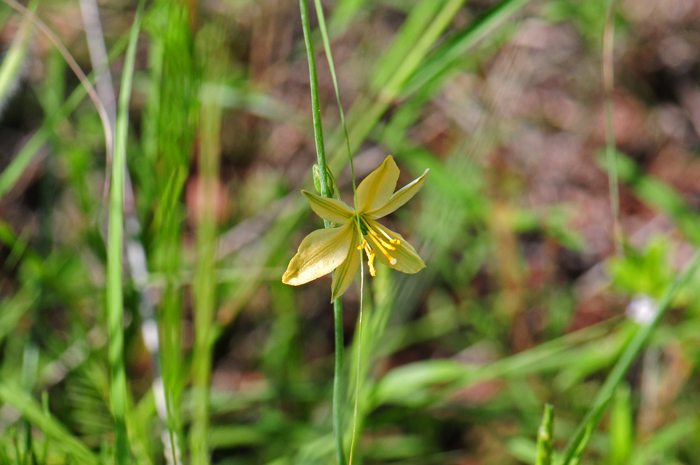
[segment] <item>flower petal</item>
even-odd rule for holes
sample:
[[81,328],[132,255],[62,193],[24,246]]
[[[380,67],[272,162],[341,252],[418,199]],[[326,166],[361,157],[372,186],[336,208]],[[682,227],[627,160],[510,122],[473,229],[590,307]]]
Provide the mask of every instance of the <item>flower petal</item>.
[[412,246],[399,234],[391,230],[372,220],[368,220],[370,227],[376,231],[380,230],[393,239],[400,242],[394,245],[395,250],[386,250],[396,261],[393,265],[380,249],[371,237],[367,237],[367,241],[375,252],[376,258],[386,265],[392,268],[405,273],[412,274],[416,273],[427,266],[423,261]]
[[291,260],[287,269],[282,278],[283,283],[297,286],[311,281],[329,273],[340,265],[347,258],[348,250],[352,245],[353,231],[355,226],[353,222],[347,222],[343,227],[318,230],[311,233],[301,243],[297,253]]
[[346,204],[340,200],[332,199],[321,197],[310,192],[302,190],[302,194],[306,197],[309,202],[312,209],[317,215],[326,220],[340,224],[345,222],[354,215],[354,211]]
[[358,207],[359,212],[375,211],[387,203],[394,191],[400,173],[398,168],[392,157],[388,156],[381,165],[366,177],[360,184],[357,189]]
[[353,233],[351,244],[347,254],[346,260],[337,268],[333,277],[332,288],[332,295],[331,302],[343,295],[353,281],[361,262],[361,251],[356,249],[360,243],[359,234],[355,226]]
[[422,187],[429,172],[428,168],[421,176],[394,193],[385,205],[382,206],[376,210],[365,213],[365,217],[375,219],[388,215],[409,201]]

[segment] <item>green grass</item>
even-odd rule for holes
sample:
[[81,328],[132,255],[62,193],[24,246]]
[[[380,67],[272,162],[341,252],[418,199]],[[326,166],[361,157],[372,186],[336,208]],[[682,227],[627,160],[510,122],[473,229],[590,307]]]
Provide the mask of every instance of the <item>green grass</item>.
[[[694,88],[695,56],[661,57],[655,65],[690,88],[669,80],[674,98],[662,93],[640,58],[664,53],[660,44],[692,43],[692,27],[681,27],[661,15],[643,20],[629,5],[575,5],[562,0],[480,3],[450,0],[298,2],[207,2],[141,1],[99,10],[119,104],[113,123],[80,68],[90,68],[76,0],[29,3],[46,27],[9,0],[0,9],[8,51],[0,67],[0,139],[7,148],[0,165],[0,464],[140,464],[303,465],[347,463],[370,465],[699,463],[697,374],[700,334],[697,275],[700,219],[696,206],[698,167],[690,107],[678,89]],[[414,276],[381,267],[330,305],[328,277],[294,288],[279,281],[302,236],[322,225],[298,191],[312,188],[312,164],[330,167],[344,201],[351,203],[357,183],[390,153],[402,168],[398,188],[429,167],[428,183],[413,201],[382,221],[408,238],[429,266]],[[643,294],[654,298],[659,310],[646,325],[624,317],[626,305]],[[320,176],[320,193],[330,198],[329,180]],[[651,40],[647,21],[661,36]]]
[[114,460],[117,465],[129,463],[129,442],[126,430],[128,399],[126,379],[124,336],[123,332],[124,316],[122,265],[124,230],[124,193],[129,117],[129,106],[137,41],[145,2],[141,1],[133,24],[127,49],[119,98],[111,173],[110,190],[106,294],[109,336],[110,391],[112,413],[115,424],[115,455]]

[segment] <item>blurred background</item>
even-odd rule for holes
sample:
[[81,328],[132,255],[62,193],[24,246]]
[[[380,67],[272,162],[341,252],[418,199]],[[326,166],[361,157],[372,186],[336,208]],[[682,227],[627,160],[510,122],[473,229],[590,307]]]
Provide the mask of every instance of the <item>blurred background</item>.
[[[561,450],[589,408],[614,363],[700,244],[700,3],[693,0],[619,0],[607,29],[613,39],[614,88],[605,94],[603,74],[607,2],[562,0],[323,0],[358,182],[392,154],[401,169],[400,187],[430,168],[426,186],[409,204],[381,221],[414,244],[428,268],[410,277],[384,267],[365,282],[362,357],[357,370],[359,280],[343,295],[347,448],[357,381],[360,377],[356,464],[534,464],[537,432],[545,402],[555,405],[554,446]],[[216,464],[336,464],[331,420],[334,332],[329,276],[297,288],[281,284],[281,276],[304,235],[323,226],[299,193],[312,188],[311,167],[316,161],[307,60],[298,3],[290,0],[158,0],[147,3],[132,75],[123,76],[126,41],[137,10],[135,0],[55,0],[30,3],[87,74],[108,58],[112,79],[96,86],[114,123],[116,99],[124,79],[133,80],[128,114],[124,315],[129,441],[134,463],[167,463],[168,451],[160,437],[168,424],[187,457],[187,438],[197,402],[190,389],[197,366],[211,367],[207,444]],[[113,448],[105,288],[109,207],[104,133],[95,107],[55,46],[27,20],[2,3],[0,38],[6,57],[0,69],[0,262],[0,463],[90,463],[80,453],[100,462]],[[659,327],[618,386],[581,462],[592,464],[698,464],[700,445],[700,320],[697,276],[677,294]],[[310,12],[328,160],[347,204],[352,202],[352,185],[336,98],[312,1]],[[170,417],[159,410],[152,386],[164,377]],[[606,129],[614,129],[617,174],[606,158]],[[160,346],[143,339],[152,320],[159,326]],[[200,336],[212,344],[192,355]]]

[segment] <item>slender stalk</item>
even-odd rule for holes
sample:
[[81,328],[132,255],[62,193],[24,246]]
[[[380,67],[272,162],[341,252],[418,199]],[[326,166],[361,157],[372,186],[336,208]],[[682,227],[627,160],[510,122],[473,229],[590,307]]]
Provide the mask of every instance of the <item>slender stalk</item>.
[[[338,83],[327,30],[321,2],[321,0],[314,0],[319,23],[319,27],[324,45],[325,53],[327,58],[336,96],[342,126],[351,170],[351,177],[353,189],[353,198],[356,211],[358,208],[356,181],[350,141],[339,91]],[[358,226],[358,230],[361,230],[359,222],[359,217],[357,217]],[[360,250],[360,255],[363,253]]]
[[[353,191],[353,198],[356,211],[360,209],[357,197],[357,188],[351,147],[336,75],[329,38],[327,30],[321,2],[320,0],[314,0],[321,34],[323,40],[325,52],[327,58],[336,96],[350,166]],[[352,432],[349,456],[349,465],[353,464],[352,463],[357,432],[358,416],[359,396],[361,384],[360,373],[362,338],[363,301],[364,287],[364,268],[361,264],[360,304],[358,324],[359,328],[358,333],[358,348],[355,401],[354,403]],[[359,215],[355,215],[360,241],[362,241],[362,232]],[[360,255],[360,263],[362,263],[362,246],[357,248]],[[343,424],[339,424],[337,429],[341,428]],[[335,440],[341,440],[337,435]],[[334,410],[335,408],[335,398],[334,400]],[[340,445],[342,448],[342,441]]]
[[354,403],[353,423],[349,459],[349,465],[352,465],[357,432],[358,416],[359,399],[361,383],[360,384],[361,372],[362,337],[363,304],[364,286],[364,266],[360,266],[361,279],[360,292],[360,304],[358,324],[358,350],[356,374],[356,387]]
[[617,163],[613,115],[613,104],[612,95],[614,87],[613,59],[614,43],[614,21],[616,0],[608,0],[608,4],[603,34],[602,55],[602,67],[604,94],[606,145],[606,159],[608,167],[609,193],[613,223],[613,233],[615,249],[618,256],[623,256],[623,239],[620,216],[618,170]]
[[126,147],[128,132],[128,117],[136,49],[145,0],[140,0],[132,28],[126,54],[120,91],[112,165],[109,216],[108,258],[107,263],[107,305],[109,336],[110,391],[111,395],[112,413],[115,423],[115,461],[117,465],[127,464],[129,460],[129,448],[125,420],[125,411],[127,407],[127,397],[124,352],[122,274],[122,264],[124,225],[124,188],[126,164]]
[[335,351],[335,360],[332,401],[332,406],[333,426],[336,445],[336,454],[339,465],[344,465],[345,461],[343,438],[343,406],[344,392],[342,378],[342,374],[344,350],[343,320],[342,315],[342,302],[341,298],[337,298],[333,303],[334,311]]
[[651,334],[658,324],[679,290],[693,275],[700,264],[700,250],[695,255],[683,274],[679,277],[662,297],[659,302],[658,310],[652,321],[647,325],[639,328],[611,371],[593,403],[593,405],[581,423],[568,443],[562,459],[559,465],[567,465],[573,463],[572,459],[581,454],[593,430],[598,424],[604,412],[618,385],[622,380]]
[[[320,172],[321,195],[327,198],[331,197],[327,175],[327,170],[325,148],[321,118],[317,71],[314,48],[311,36],[308,14],[308,4],[307,0],[300,0],[300,6],[302,26],[309,65],[310,84],[310,88],[312,107],[312,115],[315,141]],[[327,229],[330,223],[325,219],[324,223]]]
[[[309,65],[310,87],[312,106],[312,115],[318,163],[320,175],[321,196],[331,198],[327,176],[326,156],[320,110],[317,71],[308,15],[308,0],[299,0],[302,26]],[[343,420],[342,416],[343,398],[342,372],[343,366],[343,352],[344,348],[343,333],[342,302],[338,297],[333,303],[334,311],[335,345],[335,357],[334,380],[332,406],[333,424],[337,459],[339,465],[345,464],[345,458],[343,440]],[[330,228],[330,222],[323,220],[326,228]]]

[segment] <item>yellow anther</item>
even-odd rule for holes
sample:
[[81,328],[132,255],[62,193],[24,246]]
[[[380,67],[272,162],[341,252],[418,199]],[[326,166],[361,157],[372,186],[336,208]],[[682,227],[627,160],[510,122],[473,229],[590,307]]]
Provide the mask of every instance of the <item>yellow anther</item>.
[[377,228],[381,233],[391,244],[398,245],[400,244],[400,240],[396,239],[393,239],[387,232],[380,228]]
[[363,246],[364,250],[368,257],[368,258],[374,253],[368,243],[364,240],[363,241]]
[[375,254],[370,248],[368,260],[369,271],[371,276],[374,277],[376,276],[376,270],[374,264]]
[[363,237],[362,243],[356,248],[359,250],[364,250],[368,258],[368,262],[370,274],[372,277],[376,277],[376,270],[374,264],[375,254],[365,239]]

